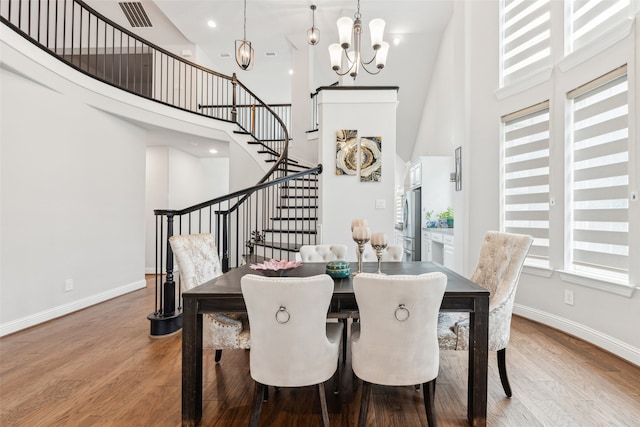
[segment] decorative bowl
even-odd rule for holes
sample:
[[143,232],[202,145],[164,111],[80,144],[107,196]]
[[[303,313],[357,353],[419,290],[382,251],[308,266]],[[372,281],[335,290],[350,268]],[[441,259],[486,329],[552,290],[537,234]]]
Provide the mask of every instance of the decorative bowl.
[[329,261],[326,265],[326,273],[334,279],[338,278],[342,278],[349,277],[350,273],[350,263],[346,261],[342,260],[335,260]]
[[248,267],[266,276],[271,277],[277,277],[284,276],[291,270],[301,265],[303,263],[300,261],[276,260],[272,259],[271,260],[256,264],[252,264]]

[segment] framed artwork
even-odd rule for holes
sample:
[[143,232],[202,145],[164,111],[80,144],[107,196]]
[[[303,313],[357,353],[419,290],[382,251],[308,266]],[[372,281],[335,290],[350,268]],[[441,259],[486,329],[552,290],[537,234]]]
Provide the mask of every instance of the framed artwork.
[[381,182],[381,165],[382,161],[381,152],[381,139],[380,135],[375,137],[362,137],[360,141],[361,162],[360,163],[360,182]]
[[459,147],[455,149],[455,190],[457,191],[461,191],[462,189],[461,174],[461,147]]
[[358,159],[358,145],[357,130],[340,130],[336,132],[336,175],[357,175]]

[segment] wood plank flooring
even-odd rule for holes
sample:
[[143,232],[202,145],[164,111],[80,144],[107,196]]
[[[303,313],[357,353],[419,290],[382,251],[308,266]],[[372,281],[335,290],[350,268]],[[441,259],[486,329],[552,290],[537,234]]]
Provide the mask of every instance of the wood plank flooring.
[[[153,281],[149,275],[147,288],[0,339],[0,426],[178,426],[181,422],[181,333],[157,339],[148,337],[149,325],[146,316],[153,311],[154,298]],[[488,426],[638,426],[640,422],[640,368],[573,337],[522,318],[514,317],[507,361],[514,397],[506,398],[500,384],[494,352],[490,353],[488,405]],[[213,363],[213,351],[205,351],[204,397],[202,426],[244,426],[248,423],[253,387],[249,374],[249,352],[224,350],[221,364]],[[466,352],[443,352],[435,399],[438,423],[441,427],[466,426]],[[426,426],[422,396],[411,387],[391,388],[374,386],[368,424],[375,427]],[[269,401],[263,405],[260,426],[321,426],[321,417],[316,388],[270,390]],[[337,426],[356,426],[361,386],[353,378],[348,363],[340,379],[343,392],[336,397],[327,386],[331,424]]]

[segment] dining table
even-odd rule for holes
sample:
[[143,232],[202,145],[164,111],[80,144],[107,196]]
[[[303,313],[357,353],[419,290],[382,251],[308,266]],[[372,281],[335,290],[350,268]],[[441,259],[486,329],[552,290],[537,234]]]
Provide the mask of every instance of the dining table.
[[[224,312],[247,312],[241,289],[241,278],[247,274],[260,274],[246,265],[233,269],[209,281],[182,293],[183,305],[182,350],[182,426],[196,426],[202,418],[203,354],[203,313]],[[414,261],[406,262],[381,262],[381,271],[388,275],[414,275],[432,272],[443,272],[447,277],[447,283],[440,311],[468,312],[470,316],[468,367],[467,417],[471,426],[485,426],[487,414],[488,331],[489,313],[489,291],[483,288],[461,275],[435,262]],[[329,311],[339,311],[346,308],[358,310],[353,289],[353,274],[347,277],[334,279],[334,290]],[[325,263],[306,263],[287,271],[287,277],[307,277],[325,273]],[[363,263],[363,271],[377,272],[378,263]],[[357,263],[351,263],[351,272],[356,271]]]

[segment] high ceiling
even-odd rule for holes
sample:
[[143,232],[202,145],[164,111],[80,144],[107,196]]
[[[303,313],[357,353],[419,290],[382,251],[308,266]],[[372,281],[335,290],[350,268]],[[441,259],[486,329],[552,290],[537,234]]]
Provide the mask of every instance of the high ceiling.
[[[267,103],[291,102],[292,60],[294,50],[309,49],[313,71],[309,87],[313,88],[338,82],[338,77],[330,68],[327,46],[337,41],[336,20],[341,16],[353,17],[358,0],[247,0],[246,21],[247,37],[255,48],[255,67],[250,71],[241,71],[234,61],[234,40],[243,38],[243,0],[143,0],[142,3],[154,28],[132,28],[132,31],[153,43],[179,54],[189,49],[194,57],[186,58],[229,76],[235,71],[240,80]],[[364,30],[363,41],[363,56],[368,57],[372,52],[368,40],[368,22],[375,17],[386,20],[385,38],[391,45],[387,66],[375,77],[362,72],[355,81],[359,85],[399,86],[397,150],[403,160],[410,160],[429,83],[442,35],[452,13],[454,0],[362,0],[360,6]],[[89,5],[126,28],[131,28],[115,0],[87,0]],[[306,42],[306,30],[311,27],[312,14],[310,7],[316,4],[315,23],[321,32],[320,44],[310,47]],[[211,28],[207,24],[212,19],[217,27]],[[400,44],[391,42],[396,35]]]

